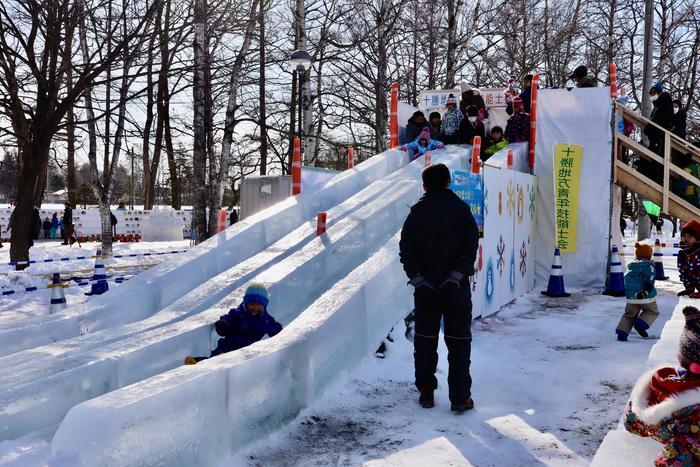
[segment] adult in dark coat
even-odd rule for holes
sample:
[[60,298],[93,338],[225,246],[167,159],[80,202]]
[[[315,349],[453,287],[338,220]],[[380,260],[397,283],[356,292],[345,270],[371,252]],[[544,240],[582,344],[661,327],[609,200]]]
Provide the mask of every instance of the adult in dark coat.
[[[650,120],[659,126],[666,129],[672,129],[673,125],[673,106],[672,99],[669,93],[665,92],[661,83],[655,83],[651,88],[649,92],[652,102],[653,108]],[[643,129],[648,138],[650,150],[662,157],[664,153],[664,132],[655,125],[649,124]],[[663,172],[661,165],[653,161],[643,158],[638,161],[638,170],[643,174],[658,184],[662,184]]]
[[239,218],[238,212],[236,209],[232,209],[230,216],[230,225],[233,225],[238,222]]
[[576,85],[576,87],[581,88],[597,87],[597,79],[593,76],[588,74],[588,70],[586,66],[580,65],[582,66],[577,67],[569,77]]
[[478,117],[478,110],[475,106],[471,106],[466,109],[466,117],[461,121],[459,129],[459,144],[473,144],[473,140],[475,136],[480,136],[484,142],[485,134],[485,127],[482,121]]
[[462,82],[460,85],[461,94],[460,109],[465,116],[467,115],[467,110],[471,105],[478,109],[480,119],[486,119],[489,117],[485,102],[478,89],[474,88],[466,82]]
[[420,134],[424,128],[429,127],[429,124],[426,119],[424,113],[421,111],[416,111],[408,121],[404,131],[404,135],[400,144],[404,144],[415,141]]
[[687,116],[686,111],[682,107],[680,99],[673,99],[673,109],[674,113],[672,121],[672,129],[673,133],[683,139],[686,139],[687,133],[686,134]]
[[[523,103],[524,108],[524,112],[528,114],[530,113],[531,102],[532,82],[534,78],[532,74],[527,74],[523,79],[523,90],[519,96]],[[511,108],[511,112],[509,112],[509,115],[512,114],[512,106]]]
[[471,298],[468,277],[473,275],[478,243],[478,228],[468,205],[449,189],[450,177],[449,169],[443,164],[436,164],[425,169],[422,176],[425,194],[412,208],[403,226],[400,242],[400,258],[411,285],[415,287],[415,328],[414,347],[415,383],[420,393],[419,402],[426,409],[434,406],[433,394],[437,384],[436,373],[438,357],[437,350],[441,320],[444,316],[444,337],[448,352],[449,371],[448,375],[449,395],[453,410],[459,412],[471,409],[474,405],[471,395],[470,361],[471,345]]
[[72,237],[73,231],[73,226],[72,209],[70,203],[66,202],[65,205],[63,217],[63,229],[64,233],[63,244],[67,245],[69,241]]

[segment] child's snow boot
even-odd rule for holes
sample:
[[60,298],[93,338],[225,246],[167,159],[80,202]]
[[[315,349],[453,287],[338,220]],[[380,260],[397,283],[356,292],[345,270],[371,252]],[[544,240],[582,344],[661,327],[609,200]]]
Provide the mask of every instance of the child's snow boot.
[[638,318],[634,320],[633,327],[638,334],[642,337],[644,338],[648,338],[649,336],[646,330],[649,327],[647,323]]
[[618,329],[617,331],[616,329],[617,339],[619,341],[627,341],[628,339],[628,334],[625,332]]
[[419,401],[420,405],[424,408],[434,408],[434,388],[424,387],[419,390],[420,392]]
[[208,358],[206,357],[197,357],[187,356],[184,360],[184,365],[195,365],[199,362]]
[[463,404],[451,404],[451,410],[454,412],[458,413],[462,413],[466,411],[471,410],[474,408],[474,403],[472,398],[471,397]]
[[379,358],[384,359],[386,355],[385,355],[387,348],[386,343],[383,341],[378,348],[375,353],[375,357]]

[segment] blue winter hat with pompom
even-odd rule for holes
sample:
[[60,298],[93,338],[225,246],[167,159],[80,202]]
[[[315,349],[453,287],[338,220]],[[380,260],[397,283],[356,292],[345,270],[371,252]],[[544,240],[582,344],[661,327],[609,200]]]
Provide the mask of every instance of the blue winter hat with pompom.
[[251,283],[246,290],[243,301],[246,305],[251,302],[258,303],[262,305],[267,308],[269,301],[269,293],[267,289],[264,284],[260,283]]
[[663,85],[661,82],[657,82],[651,87],[650,92],[657,92],[659,93],[663,92]]

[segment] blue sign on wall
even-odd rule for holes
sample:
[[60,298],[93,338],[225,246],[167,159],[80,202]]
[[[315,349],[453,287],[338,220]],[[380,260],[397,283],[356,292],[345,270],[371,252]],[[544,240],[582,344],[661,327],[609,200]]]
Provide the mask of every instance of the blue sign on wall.
[[483,237],[484,220],[483,209],[483,183],[481,174],[474,174],[470,172],[453,170],[451,173],[451,180],[450,189],[469,205],[472,213],[475,219],[479,229],[480,236]]

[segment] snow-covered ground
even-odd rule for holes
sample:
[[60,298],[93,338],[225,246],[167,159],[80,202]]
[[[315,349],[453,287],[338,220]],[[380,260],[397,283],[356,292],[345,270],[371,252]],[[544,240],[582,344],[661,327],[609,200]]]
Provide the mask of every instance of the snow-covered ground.
[[[94,268],[95,259],[41,263],[34,264],[22,271],[15,271],[13,266],[7,265],[10,261],[10,245],[6,242],[0,252],[0,292],[8,290],[17,290],[13,295],[0,296],[0,325],[20,322],[25,319],[48,315],[51,292],[46,286],[51,283],[51,275],[55,272],[60,272],[62,277],[89,278]],[[30,259],[38,261],[48,259],[86,257],[94,256],[100,244],[96,242],[84,243],[79,247],[77,243],[72,246],[62,245],[59,240],[38,240],[30,251]],[[158,256],[142,256],[122,258],[110,258],[105,261],[105,270],[108,275],[131,276],[157,263],[168,260],[169,254]],[[190,240],[163,242],[114,243],[113,254],[118,255],[152,252],[179,251],[189,248]],[[90,289],[90,285],[80,287],[74,286],[64,289],[69,306],[85,302],[90,298],[83,295]],[[37,291],[25,292],[26,287],[38,287]],[[109,287],[120,287],[119,283],[109,282]]]
[[[286,427],[256,442],[220,465],[381,465],[402,466],[425,465],[525,466],[536,465],[588,465],[606,433],[617,425],[634,382],[644,369],[649,351],[656,340],[633,337],[626,343],[617,342],[614,331],[624,307],[624,299],[607,297],[586,291],[577,292],[567,299],[547,299],[536,291],[518,300],[495,316],[474,322],[472,357],[473,395],[477,409],[462,415],[454,415],[450,410],[446,384],[446,348],[441,341],[436,408],[428,410],[419,407],[413,380],[412,344],[403,337],[403,324],[397,325],[386,359],[381,360],[368,355],[359,368],[349,373],[321,398]],[[660,316],[651,329],[658,336],[678,300],[674,293],[680,289],[673,257],[664,260],[671,281],[658,283]]]

